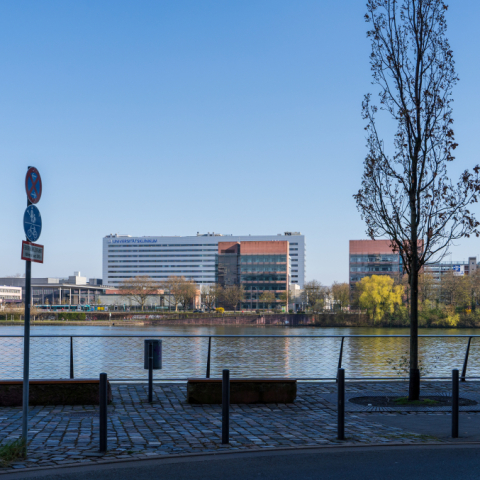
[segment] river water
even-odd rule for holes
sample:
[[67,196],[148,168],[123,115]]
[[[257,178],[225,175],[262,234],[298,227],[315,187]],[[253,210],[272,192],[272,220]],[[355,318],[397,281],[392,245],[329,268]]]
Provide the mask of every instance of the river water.
[[[208,335],[228,335],[232,337],[212,337],[211,358],[211,377],[220,377],[222,369],[229,368],[233,377],[286,377],[304,379],[334,379],[338,365],[343,336],[342,366],[346,371],[347,378],[402,378],[407,373],[408,345],[408,329],[291,327],[273,326],[184,326],[126,327],[122,326],[33,326],[31,330],[31,378],[68,378],[70,374],[70,354],[72,350],[74,377],[79,378],[98,377],[99,372],[106,372],[111,379],[145,379],[146,373],[143,368],[143,336],[162,337],[163,357],[162,370],[155,372],[155,379],[181,379],[205,376],[208,354]],[[480,335],[480,329],[421,329],[419,343],[422,377],[450,377],[452,368],[462,369],[469,336]],[[23,326],[1,326],[0,331],[0,378],[22,378]],[[473,338],[469,358],[467,376],[480,377],[480,338]]]

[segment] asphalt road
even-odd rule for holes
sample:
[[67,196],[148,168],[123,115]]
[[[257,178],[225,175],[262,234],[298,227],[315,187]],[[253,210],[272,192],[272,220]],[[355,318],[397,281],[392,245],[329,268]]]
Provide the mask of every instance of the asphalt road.
[[262,452],[258,454],[234,454],[176,459],[150,460],[98,466],[66,468],[52,472],[36,473],[17,472],[13,474],[2,475],[2,480],[18,479],[65,480],[154,480],[246,480],[250,479],[269,480],[323,479],[340,480],[350,479],[361,480],[433,479],[437,480],[450,479],[480,479],[480,445],[455,445],[453,446],[430,446],[337,448],[276,452]]

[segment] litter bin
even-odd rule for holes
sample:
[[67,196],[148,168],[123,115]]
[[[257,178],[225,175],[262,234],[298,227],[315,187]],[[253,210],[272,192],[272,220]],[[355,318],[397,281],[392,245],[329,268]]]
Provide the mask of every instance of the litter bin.
[[144,369],[149,369],[149,346],[153,344],[153,368],[154,370],[162,368],[162,341],[155,339],[145,339],[144,342]]

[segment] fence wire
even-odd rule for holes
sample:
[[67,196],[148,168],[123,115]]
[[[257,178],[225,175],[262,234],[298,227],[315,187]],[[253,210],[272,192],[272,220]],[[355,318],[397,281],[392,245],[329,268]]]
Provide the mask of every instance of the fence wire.
[[[287,377],[301,380],[311,379],[326,380],[335,378],[339,364],[341,347],[343,338],[341,365],[350,379],[372,378],[403,378],[409,375],[409,338],[405,336],[261,336],[212,336],[210,377],[219,378],[223,369],[229,368],[232,377]],[[190,377],[205,377],[208,354],[208,336],[153,336],[32,336],[31,344],[30,379],[65,379],[70,377],[71,362],[70,357],[73,353],[73,372],[75,378],[97,378],[100,372],[106,372],[111,380],[145,380],[147,375],[144,369],[144,338],[161,338],[163,351],[162,370],[154,371],[154,380],[184,380]],[[419,341],[420,370],[423,378],[450,378],[452,368],[462,370],[469,336],[420,336]],[[20,379],[23,375],[23,336],[0,336],[0,379]],[[466,378],[480,377],[480,339],[472,337]]]

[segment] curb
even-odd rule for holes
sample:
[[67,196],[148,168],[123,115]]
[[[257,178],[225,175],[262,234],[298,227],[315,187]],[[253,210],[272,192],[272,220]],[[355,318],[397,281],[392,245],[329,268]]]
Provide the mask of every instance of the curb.
[[360,444],[344,443],[336,445],[313,445],[293,447],[258,448],[245,450],[223,451],[214,452],[174,454],[168,455],[154,455],[138,458],[112,459],[100,460],[90,463],[74,463],[50,466],[38,467],[31,467],[19,469],[11,469],[7,471],[0,472],[0,476],[17,473],[24,473],[45,471],[52,470],[81,468],[102,465],[120,464],[147,461],[202,457],[215,457],[229,455],[245,455],[259,453],[282,452],[293,452],[305,450],[317,450],[363,448],[415,447],[436,446],[457,446],[480,445],[480,442],[440,442],[410,443],[390,443]]

